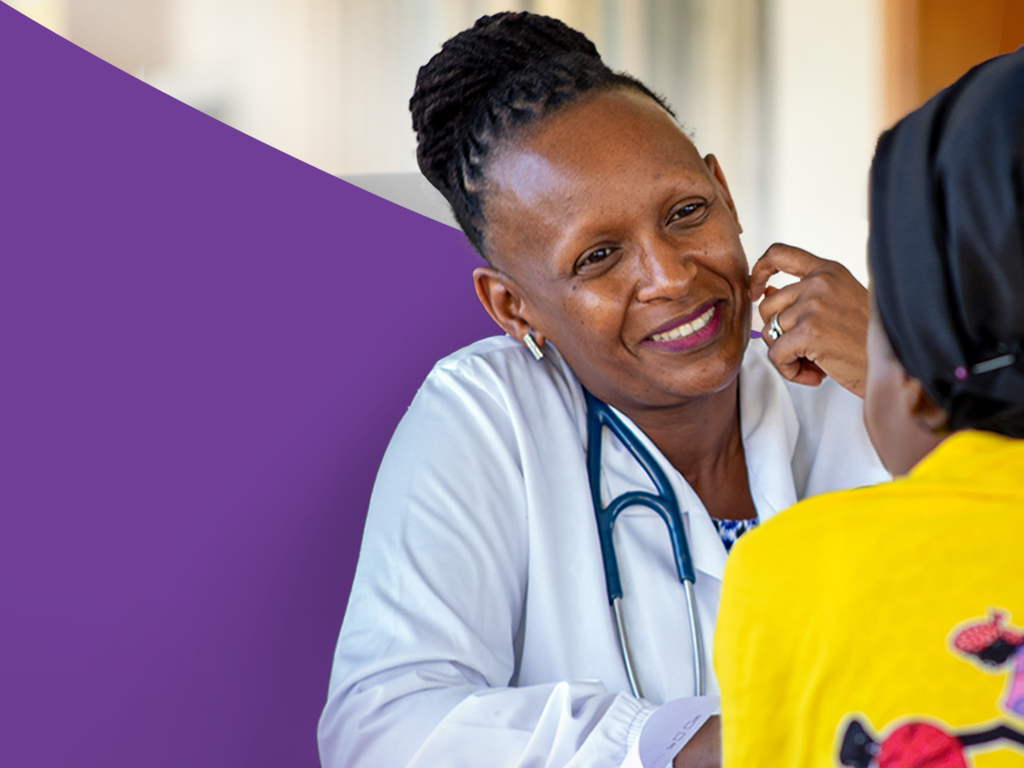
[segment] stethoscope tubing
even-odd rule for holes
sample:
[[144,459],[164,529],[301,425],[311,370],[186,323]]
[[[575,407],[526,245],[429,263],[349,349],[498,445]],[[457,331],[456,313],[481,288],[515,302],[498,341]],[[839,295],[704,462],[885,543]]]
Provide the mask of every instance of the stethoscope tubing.
[[[695,572],[677,499],[668,479],[651,454],[608,405],[584,389],[587,412],[587,472],[600,541],[608,595],[622,656],[631,690],[635,697],[643,698],[629,646],[621,605],[623,594],[612,534],[616,518],[625,508],[638,505],[652,509],[662,518],[669,532],[678,575],[684,588],[693,654],[695,696],[703,696],[705,691],[704,654],[694,590]],[[605,426],[613,433],[642,467],[657,489],[657,495],[642,491],[634,491],[620,495],[606,506],[602,505],[600,484],[603,431]]]

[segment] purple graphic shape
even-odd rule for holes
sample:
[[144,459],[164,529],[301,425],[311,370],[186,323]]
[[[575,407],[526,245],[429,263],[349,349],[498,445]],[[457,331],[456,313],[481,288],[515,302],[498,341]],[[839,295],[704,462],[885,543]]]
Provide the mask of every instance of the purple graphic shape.
[[495,330],[473,294],[470,271],[478,262],[460,233],[363,192],[186,107],[94,57],[0,4],[0,638],[0,766],[162,767],[316,767],[315,726],[326,692],[331,659],[352,576],[372,481],[390,434],[434,360]]

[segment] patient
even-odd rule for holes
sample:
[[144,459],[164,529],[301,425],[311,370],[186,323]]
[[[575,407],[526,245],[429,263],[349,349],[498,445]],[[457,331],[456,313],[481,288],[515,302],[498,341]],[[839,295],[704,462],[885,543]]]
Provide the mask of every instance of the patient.
[[995,766],[1024,764],[1024,559],[1013,538],[1024,528],[1024,94],[1024,49],[978,66],[881,137],[872,168],[870,258],[873,306],[869,328],[865,421],[881,459],[897,478],[893,483],[830,494],[797,504],[739,542],[727,562],[714,657],[722,695],[724,764],[728,766]]

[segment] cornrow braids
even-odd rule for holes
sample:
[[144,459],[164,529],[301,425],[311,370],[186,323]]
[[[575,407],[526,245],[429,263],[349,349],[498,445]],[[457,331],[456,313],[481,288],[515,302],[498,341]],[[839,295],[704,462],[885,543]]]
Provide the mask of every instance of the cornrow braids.
[[512,133],[540,119],[589,91],[619,87],[634,88],[652,99],[675,118],[667,103],[632,76],[611,71],[602,61],[594,44],[579,32],[553,18],[527,13],[506,12],[480,18],[473,27],[452,37],[418,73],[415,90],[409,104],[417,140],[417,160],[422,173],[447,199],[460,225],[475,249],[489,261],[484,241],[483,191],[488,152]]

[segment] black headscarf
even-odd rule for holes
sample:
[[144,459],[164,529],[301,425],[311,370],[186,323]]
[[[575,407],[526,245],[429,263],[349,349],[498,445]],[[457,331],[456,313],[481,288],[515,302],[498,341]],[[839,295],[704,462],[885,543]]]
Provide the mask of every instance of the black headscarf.
[[869,260],[880,319],[898,359],[909,374],[920,380],[929,396],[947,411],[951,431],[971,426],[1024,438],[1024,48],[982,63],[881,136],[871,172],[871,226]]

